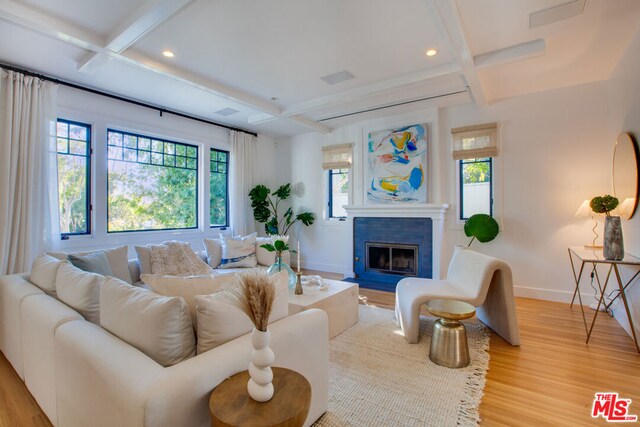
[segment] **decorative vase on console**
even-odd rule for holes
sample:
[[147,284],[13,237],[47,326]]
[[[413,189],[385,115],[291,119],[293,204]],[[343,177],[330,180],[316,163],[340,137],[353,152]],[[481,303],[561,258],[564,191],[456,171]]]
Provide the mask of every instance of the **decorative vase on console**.
[[603,248],[603,253],[606,260],[622,260],[624,257],[624,251],[623,238],[621,224],[621,218],[618,216],[606,216],[605,220],[605,224]]
[[274,264],[273,263],[266,272],[271,276],[285,270],[288,274],[288,285],[290,289],[294,289],[296,285],[297,279],[296,275],[287,263],[283,262],[282,255],[285,251],[296,252],[289,249],[288,241],[290,236],[273,235],[271,236],[272,244],[264,244],[260,246],[270,252],[275,252],[276,257]]
[[613,216],[609,214],[618,206],[619,202],[617,198],[610,195],[594,197],[590,202],[590,206],[593,211],[600,214],[604,213],[606,215],[603,242],[603,254],[606,260],[622,260],[624,257],[624,248],[621,224],[621,220],[619,216]]

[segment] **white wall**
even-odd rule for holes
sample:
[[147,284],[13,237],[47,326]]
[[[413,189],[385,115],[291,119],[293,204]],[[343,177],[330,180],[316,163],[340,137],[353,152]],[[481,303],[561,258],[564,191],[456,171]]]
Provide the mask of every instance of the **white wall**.
[[[613,138],[621,132],[629,132],[635,139],[636,143],[640,143],[640,32],[638,32],[628,47],[608,82],[610,111],[609,120],[610,131]],[[640,212],[636,212],[635,216],[629,221],[623,221],[623,232],[625,251],[640,258]],[[631,302],[631,310],[636,331],[636,335],[640,338],[640,286],[637,280],[627,290],[627,297]],[[630,333],[626,315],[623,305],[617,304],[614,311],[615,316],[626,329]],[[624,274],[626,278],[630,278],[631,271],[625,269]]]
[[[373,120],[338,129],[328,136],[312,133],[292,138],[292,182],[303,182],[307,190],[303,203],[318,213],[322,212],[325,180],[321,170],[321,145],[356,142],[353,173],[353,203],[363,203],[363,144],[368,130],[417,123],[429,123],[429,203],[450,203],[445,234],[444,258],[448,260],[454,245],[468,243],[461,226],[456,220],[456,183],[455,164],[450,155],[450,128],[493,121],[499,122],[500,155],[495,164],[497,214],[502,226],[502,232],[495,241],[484,245],[474,243],[475,249],[504,259],[512,266],[518,294],[532,297],[567,301],[571,296],[573,285],[566,246],[582,244],[590,240],[589,222],[575,220],[574,215],[582,200],[609,190],[611,135],[607,128],[607,87],[605,81],[509,99],[485,108],[469,105],[446,108],[438,111],[425,110],[388,118]],[[302,261],[305,267],[341,272],[351,271],[352,254],[344,250],[351,247],[352,232],[348,225],[321,222],[302,232],[302,252],[309,254]]]
[[[217,237],[220,230],[208,228],[208,178],[205,173],[209,150],[201,150],[199,171],[201,187],[199,197],[199,213],[200,227],[195,230],[173,231],[152,231],[106,234],[106,128],[113,128],[195,144],[202,146],[229,150],[229,131],[222,128],[167,114],[162,116],[156,111],[74,89],[61,86],[59,92],[58,117],[91,124],[94,153],[92,160],[92,194],[93,198],[92,229],[92,236],[73,236],[68,240],[59,242],[61,249],[70,251],[102,248],[125,244],[129,245],[129,255],[134,257],[133,244],[157,243],[171,239],[178,239],[189,242],[196,249],[203,249],[202,237]],[[256,174],[258,181],[271,185],[288,181],[290,158],[288,142],[278,143],[271,138],[261,136],[258,140],[258,157],[260,161],[257,167]]]

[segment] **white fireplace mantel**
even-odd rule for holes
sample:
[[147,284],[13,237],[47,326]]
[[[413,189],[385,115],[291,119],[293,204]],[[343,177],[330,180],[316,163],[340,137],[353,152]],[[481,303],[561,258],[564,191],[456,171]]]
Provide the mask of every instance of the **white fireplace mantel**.
[[380,204],[358,205],[345,205],[344,208],[347,212],[349,217],[416,217],[423,218],[427,217],[436,220],[444,220],[446,212],[449,206],[448,204],[410,204]]
[[343,207],[347,212],[349,221],[353,228],[353,218],[358,217],[402,217],[431,218],[433,222],[432,231],[433,242],[432,243],[432,274],[434,279],[440,279],[445,267],[441,265],[444,233],[444,226],[448,204],[408,204],[379,204],[357,205],[347,205]]

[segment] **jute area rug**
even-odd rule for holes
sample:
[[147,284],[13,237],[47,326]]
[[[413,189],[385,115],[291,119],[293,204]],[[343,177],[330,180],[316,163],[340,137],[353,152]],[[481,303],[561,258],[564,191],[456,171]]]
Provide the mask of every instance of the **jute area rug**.
[[315,427],[372,426],[475,426],[479,423],[479,407],[486,379],[489,357],[489,335],[486,327],[478,322],[465,323],[468,335],[471,363],[467,368],[451,369],[439,366],[429,360],[428,353],[433,322],[437,319],[430,317],[421,317],[419,344],[408,344],[396,323],[394,311],[360,305],[360,322],[330,341],[329,372],[329,399],[328,412],[315,423]]

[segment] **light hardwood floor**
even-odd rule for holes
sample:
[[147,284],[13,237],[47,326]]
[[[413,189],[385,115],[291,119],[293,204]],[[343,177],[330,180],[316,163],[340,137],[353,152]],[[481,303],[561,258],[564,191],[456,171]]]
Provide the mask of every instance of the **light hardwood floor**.
[[[520,347],[512,347],[492,333],[490,345],[490,360],[484,396],[480,408],[480,415],[484,426],[558,426],[605,425],[604,419],[591,419],[590,412],[595,392],[610,391],[619,393],[620,397],[632,399],[630,414],[640,415],[640,355],[636,351],[632,340],[615,320],[606,316],[599,317],[590,344],[584,344],[585,333],[579,308],[571,308],[566,304],[520,298],[516,300],[522,343]],[[0,426],[49,426],[50,424],[4,356],[0,356]],[[370,305],[394,309],[394,294],[371,290],[361,289],[361,293]],[[340,276],[321,273],[328,278],[339,279]]]

